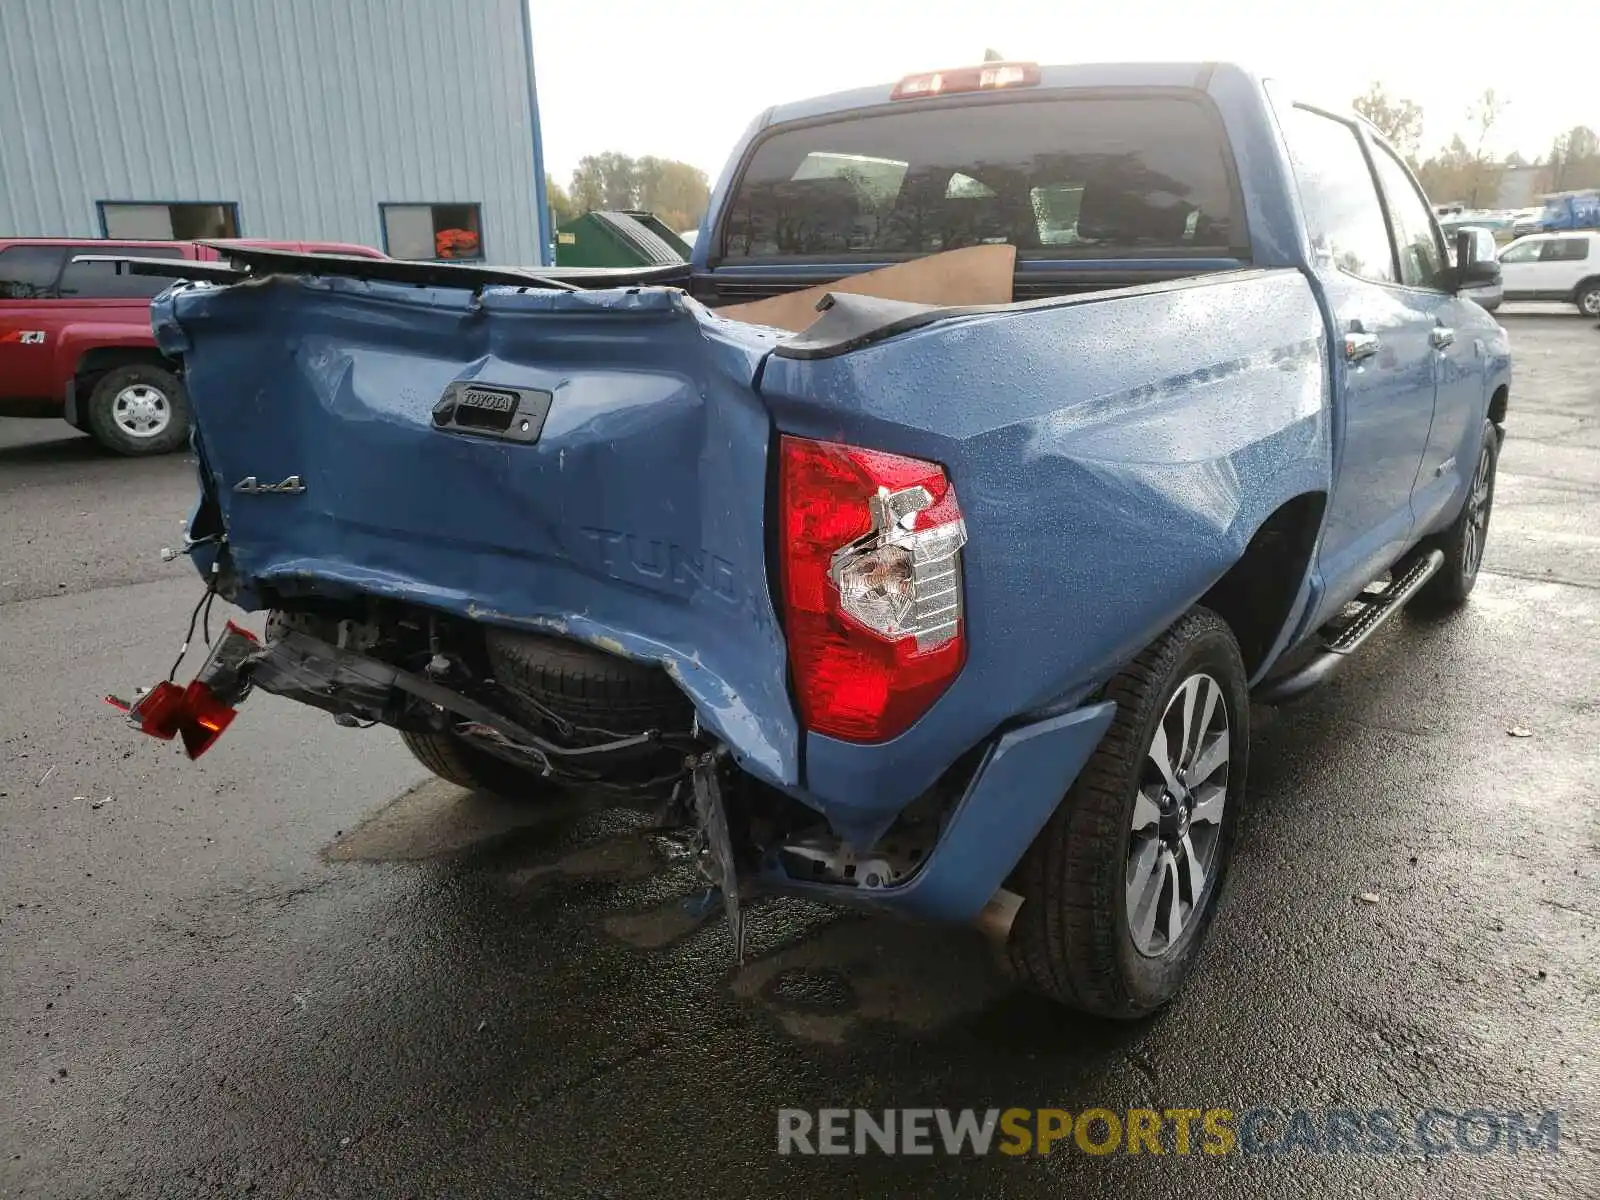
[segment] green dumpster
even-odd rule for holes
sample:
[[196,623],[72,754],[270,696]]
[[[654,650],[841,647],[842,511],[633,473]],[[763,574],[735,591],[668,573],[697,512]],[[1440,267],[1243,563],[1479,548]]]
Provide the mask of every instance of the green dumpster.
[[557,227],[556,265],[560,267],[642,267],[686,262],[690,258],[691,248],[652,213],[640,211],[593,211]]

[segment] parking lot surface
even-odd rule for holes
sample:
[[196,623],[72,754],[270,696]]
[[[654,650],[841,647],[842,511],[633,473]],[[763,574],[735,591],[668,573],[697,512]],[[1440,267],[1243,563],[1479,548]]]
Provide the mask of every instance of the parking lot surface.
[[[0,1102],[0,1196],[752,1196],[778,1194],[1102,1197],[1257,1196],[1595,1196],[1600,1190],[1600,331],[1570,316],[1506,315],[1518,362],[1484,575],[1466,611],[1444,622],[1398,618],[1327,688],[1292,707],[1258,714],[1248,821],[1225,903],[1195,980],[1168,1011],[1143,1024],[1113,1025],[1067,1015],[1008,986],[979,935],[843,915],[791,900],[759,901],[750,918],[750,965],[736,971],[721,920],[695,922],[681,904],[697,887],[679,852],[630,813],[531,809],[466,794],[428,779],[387,730],[342,731],[320,714],[260,695],[200,764],[128,730],[98,698],[165,674],[200,586],[186,563],[162,564],[192,499],[191,463],[111,459],[63,424],[0,422]],[[1049,1157],[778,1157],[779,1108],[1227,1108],[1559,1111],[1558,1150],[1373,1154],[1088,1155],[1063,1142]]]

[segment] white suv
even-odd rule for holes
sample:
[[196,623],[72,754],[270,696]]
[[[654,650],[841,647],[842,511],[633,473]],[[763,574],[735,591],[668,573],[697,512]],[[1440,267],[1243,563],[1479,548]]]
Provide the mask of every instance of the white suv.
[[1574,231],[1531,235],[1514,240],[1499,254],[1504,299],[1508,301],[1525,300],[1573,302],[1586,316],[1600,317],[1600,231]]

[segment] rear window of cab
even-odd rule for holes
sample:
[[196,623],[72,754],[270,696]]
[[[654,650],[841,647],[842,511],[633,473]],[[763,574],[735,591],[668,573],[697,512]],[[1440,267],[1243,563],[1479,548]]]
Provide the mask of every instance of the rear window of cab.
[[1243,208],[1225,135],[1213,110],[1200,96],[1144,95],[1112,98],[1101,96],[925,104],[779,129],[758,143],[733,193],[720,240],[721,260],[894,260],[981,244],[1012,243],[1023,257],[1050,259],[1133,257],[1246,256]]

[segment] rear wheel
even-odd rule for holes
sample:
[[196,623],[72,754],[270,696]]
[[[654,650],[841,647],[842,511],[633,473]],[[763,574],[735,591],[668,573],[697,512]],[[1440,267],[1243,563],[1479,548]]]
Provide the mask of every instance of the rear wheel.
[[1584,315],[1591,317],[1600,317],[1600,280],[1584,283],[1574,298],[1575,304]]
[[401,731],[401,738],[406,747],[421,764],[440,778],[466,788],[519,800],[534,800],[546,798],[554,792],[556,786],[535,771],[521,767],[468,744],[453,734]]
[[92,390],[87,405],[86,423],[91,434],[104,446],[128,457],[167,453],[187,443],[190,425],[189,404],[183,385],[172,373],[150,364],[138,363],[112,369],[100,378]]
[[1248,764],[1249,716],[1245,670],[1237,643],[1227,624],[1206,608],[1190,612],[1108,684],[1105,694],[1118,708],[1103,741],[1015,871],[1010,886],[1024,897],[1006,945],[1009,967],[1022,981],[1062,1004],[1107,1017],[1134,1018],[1150,1013],[1170,1000],[1187,977],[1210,922],[1230,859]]

